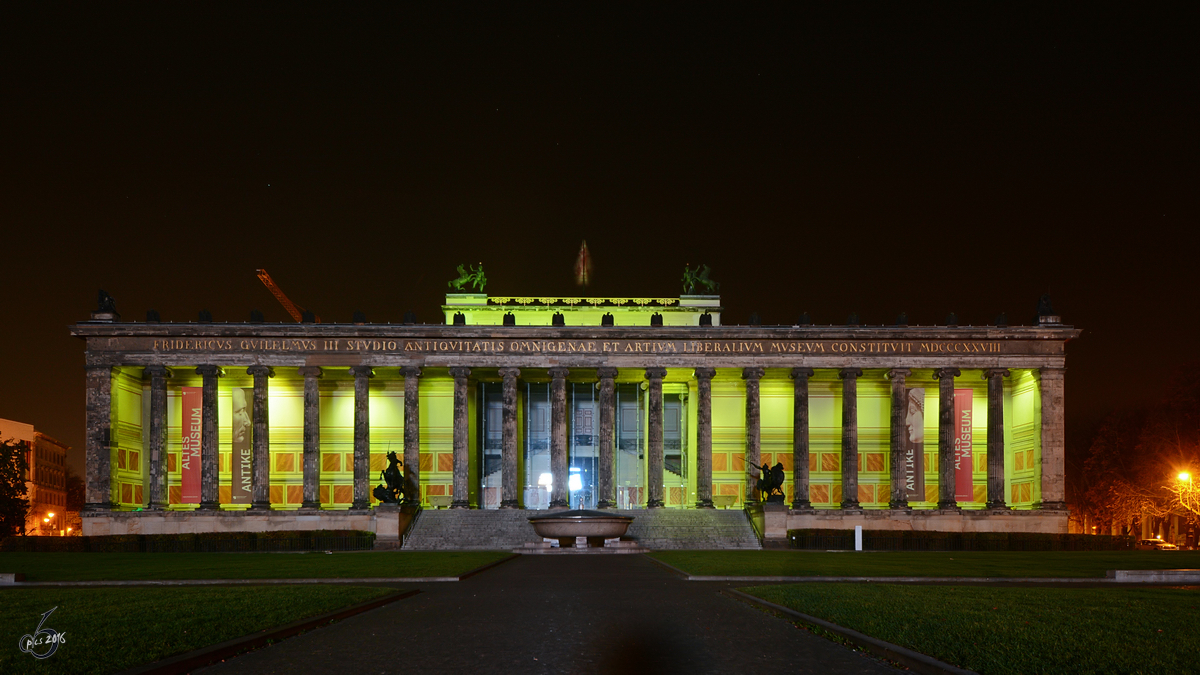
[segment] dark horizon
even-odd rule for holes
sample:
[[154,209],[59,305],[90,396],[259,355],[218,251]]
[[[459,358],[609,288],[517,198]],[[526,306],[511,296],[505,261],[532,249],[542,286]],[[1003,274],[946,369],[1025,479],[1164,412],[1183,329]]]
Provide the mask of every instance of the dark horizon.
[[[72,446],[71,465],[83,467],[83,345],[66,331],[93,310],[101,287],[113,295],[124,320],[142,321],[155,308],[165,321],[193,321],[204,308],[218,321],[245,321],[256,308],[270,321],[291,321],[253,273],[265,267],[293,301],[339,323],[361,309],[372,322],[401,322],[407,310],[432,323],[457,264],[484,263],[492,295],[678,296],[683,265],[707,263],[720,283],[726,323],[792,324],[803,311],[817,324],[842,324],[853,311],[865,324],[891,324],[903,310],[911,324],[939,324],[953,311],[962,325],[988,325],[1003,311],[1012,325],[1030,323],[1040,294],[1048,291],[1063,321],[1085,332],[1067,348],[1067,448],[1078,448],[1105,413],[1152,403],[1181,364],[1195,361],[1197,285],[1193,277],[1200,152],[1200,59],[1195,55],[1196,9],[1183,3],[1136,7],[890,5],[880,3],[753,12],[740,7],[356,8],[236,7],[9,7],[1,24],[5,177],[0,209],[9,256],[3,349],[10,381],[0,394],[0,417],[26,422]],[[584,238],[595,262],[594,283],[584,291],[573,285],[572,264]]]

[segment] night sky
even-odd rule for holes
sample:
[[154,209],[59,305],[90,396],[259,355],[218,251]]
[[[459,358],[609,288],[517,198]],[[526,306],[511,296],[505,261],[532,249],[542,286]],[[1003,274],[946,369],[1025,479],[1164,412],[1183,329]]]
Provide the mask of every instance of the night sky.
[[81,469],[84,413],[83,344],[67,331],[95,307],[97,288],[111,292],[124,319],[141,321],[152,307],[167,321],[191,321],[205,308],[219,321],[245,321],[258,308],[272,321],[291,321],[253,274],[265,267],[290,297],[330,321],[347,321],[359,309],[372,321],[401,321],[406,310],[433,323],[456,264],[483,262],[492,294],[585,294],[573,284],[572,264],[586,238],[596,266],[588,296],[677,296],[684,263],[708,263],[721,286],[726,324],[744,323],[757,311],[765,324],[791,324],[806,310],[817,324],[844,323],[852,311],[868,324],[889,324],[904,310],[913,324],[939,324],[953,310],[962,324],[988,324],[1003,310],[1013,323],[1029,323],[1041,293],[1049,291],[1063,320],[1085,331],[1068,349],[1067,398],[1068,446],[1079,447],[1106,411],[1153,402],[1178,363],[1195,360],[1200,321],[1196,258],[1200,209],[1200,21],[1188,4],[1132,3],[1116,11],[1090,3],[891,3],[749,11],[741,3],[658,5],[573,4],[409,7],[169,4],[76,5],[8,3],[0,11],[0,239],[3,243],[0,416],[25,422],[75,447],[72,463]]

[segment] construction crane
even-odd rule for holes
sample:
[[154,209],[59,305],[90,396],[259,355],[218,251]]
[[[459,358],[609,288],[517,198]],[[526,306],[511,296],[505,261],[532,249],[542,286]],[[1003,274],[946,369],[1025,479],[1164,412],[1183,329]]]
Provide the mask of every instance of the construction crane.
[[[265,269],[257,269],[256,274],[259,279],[294,320],[299,323],[303,321],[303,316],[304,308],[297,305],[290,300],[275,283]],[[315,316],[315,323],[321,323],[320,316]]]

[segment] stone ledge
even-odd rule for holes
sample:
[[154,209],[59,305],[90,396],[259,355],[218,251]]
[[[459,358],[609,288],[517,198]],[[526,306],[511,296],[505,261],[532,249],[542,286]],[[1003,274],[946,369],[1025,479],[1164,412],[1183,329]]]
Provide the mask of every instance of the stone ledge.
[[764,513],[766,539],[785,539],[789,529],[852,529],[857,525],[869,530],[964,532],[1034,532],[1064,534],[1068,532],[1068,512],[1059,510],[1005,511],[987,510],[929,510],[895,511],[886,509],[845,512],[838,510],[771,512]]
[[82,521],[84,536],[140,534],[193,534],[209,532],[261,532],[303,530],[357,530],[378,532],[378,518],[387,516],[367,510],[350,511],[207,511],[201,512],[179,511],[97,511],[84,514]]

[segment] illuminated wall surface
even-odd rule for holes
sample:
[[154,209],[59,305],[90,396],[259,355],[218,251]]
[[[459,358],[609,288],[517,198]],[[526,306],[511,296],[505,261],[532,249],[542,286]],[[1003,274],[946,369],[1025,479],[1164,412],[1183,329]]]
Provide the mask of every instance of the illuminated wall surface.
[[[123,508],[142,508],[146,502],[149,390],[139,367],[114,368],[112,387],[114,443],[112,461],[113,500]],[[1004,382],[1005,442],[1005,497],[1013,508],[1029,508],[1041,498],[1040,397],[1035,372],[1015,368]],[[321,427],[319,499],[325,509],[349,508],[353,495],[353,378],[346,368],[328,367],[319,382]],[[302,501],[302,379],[296,368],[277,367],[270,383],[270,500],[275,509],[298,508]],[[664,497],[667,507],[689,507],[696,503],[696,385],[690,368],[671,368],[663,384],[665,446]],[[835,369],[818,369],[810,382],[810,499],[816,508],[837,508],[841,501],[841,383]],[[865,508],[886,508],[889,500],[890,384],[883,369],[869,369],[858,379],[859,500]],[[712,382],[712,462],[714,495],[732,495],[740,505],[745,485],[745,386],[740,368],[721,368]],[[452,494],[453,381],[445,369],[425,368],[420,381],[421,499]],[[643,369],[622,369],[618,375],[615,472],[620,507],[639,508],[645,500],[647,410]],[[528,508],[545,507],[548,491],[539,482],[548,471],[548,373],[523,368],[518,397],[518,496]],[[469,391],[471,504],[493,509],[499,503],[497,400],[499,382],[472,379]],[[579,475],[571,506],[594,506],[597,417],[595,383],[568,383],[568,452],[572,475]],[[760,387],[762,463],[782,463],[787,472],[786,499],[792,502],[792,382],[786,369],[768,369]],[[388,450],[403,456],[404,382],[399,376],[378,375],[370,381],[370,486],[378,485]],[[981,370],[963,370],[954,387],[973,390],[973,500],[959,504],[966,508],[982,508],[986,498],[987,391]],[[178,368],[168,382],[167,497],[173,509],[195,508],[180,503],[181,387],[202,385],[192,368]],[[934,508],[938,496],[938,383],[931,369],[913,369],[907,386],[926,388],[925,501],[911,503],[916,508]],[[231,413],[233,388],[254,386],[243,368],[229,368],[219,381],[220,497],[224,508],[246,508],[230,505]]]

